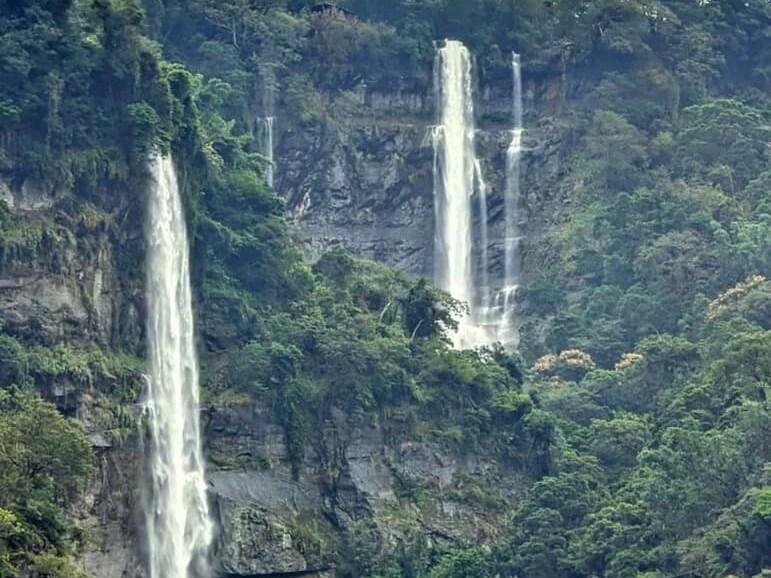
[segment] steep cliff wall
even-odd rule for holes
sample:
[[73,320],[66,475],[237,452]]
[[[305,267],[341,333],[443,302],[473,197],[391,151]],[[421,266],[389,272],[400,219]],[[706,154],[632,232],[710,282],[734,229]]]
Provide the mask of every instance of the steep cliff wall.
[[[92,205],[78,205],[70,189],[55,184],[24,178],[11,170],[0,176],[0,195],[10,213],[9,218],[19,223],[19,238],[10,230],[3,244],[3,266],[0,270],[0,316],[5,323],[5,330],[15,336],[46,342],[52,342],[73,337],[88,338],[107,346],[121,342],[135,348],[142,336],[139,322],[142,303],[140,288],[133,283],[131,268],[139,266],[134,255],[142,255],[141,224],[127,206],[99,207]],[[115,195],[124,199],[129,195]]]
[[[768,563],[768,493],[767,368],[755,362],[769,349],[769,272],[767,55],[761,51],[768,3],[659,2],[656,9],[622,0],[597,3],[531,2],[345,2],[362,7],[362,18],[300,0],[282,9],[274,2],[148,2],[145,21],[136,2],[10,2],[3,5],[0,98],[0,396],[2,445],[0,514],[16,537],[0,536],[0,574],[31,576],[41,562],[67,577],[72,553],[86,574],[103,578],[138,578],[143,575],[144,389],[144,165],[151,150],[173,154],[180,167],[193,250],[209,493],[218,528],[211,573],[228,577],[495,576],[757,576]],[[477,146],[489,192],[492,282],[502,277],[504,154],[510,140],[511,100],[504,49],[523,52],[526,106],[522,190],[524,248],[521,359],[499,351],[455,351],[443,334],[455,305],[426,283],[327,249],[341,247],[419,276],[433,276],[433,152],[426,136],[437,115],[430,90],[432,41],[447,36],[461,38],[480,55]],[[32,399],[73,432],[97,470],[80,500],[63,498],[47,480],[8,500],[25,473],[4,450],[36,446],[5,408],[17,395]],[[254,119],[277,115],[277,184],[298,245],[315,265],[303,264],[287,240],[282,204],[265,185]],[[68,422],[33,395],[38,392],[79,425]]]
[[271,419],[269,408],[258,404],[209,411],[206,429],[209,455],[216,467],[208,474],[221,530],[216,549],[217,566],[227,576],[254,576],[280,574],[334,575],[335,565],[352,562],[345,557],[366,556],[382,561],[393,555],[398,546],[415,541],[436,545],[452,542],[469,543],[498,538],[507,518],[501,505],[515,501],[527,485],[519,473],[490,454],[468,452],[457,446],[417,439],[396,442],[385,427],[377,423],[351,425],[350,417],[338,412],[304,449],[304,456],[298,477],[293,476],[283,430]]
[[[287,216],[294,226],[296,238],[305,255],[313,261],[331,247],[341,247],[359,256],[388,264],[411,274],[432,278],[434,253],[433,150],[429,129],[436,119],[433,93],[369,92],[365,89],[355,93],[356,105],[341,109],[331,95],[328,119],[323,123],[305,125],[279,121],[280,136],[277,140],[277,192],[287,200]],[[541,78],[525,83],[526,115],[522,162],[522,203],[526,216],[524,249],[525,277],[542,256],[537,249],[537,239],[553,216],[551,201],[558,196],[565,155],[564,130],[557,115],[561,96],[560,82]],[[488,190],[488,222],[490,238],[490,275],[496,281],[503,277],[503,242],[504,234],[503,195],[505,187],[506,151],[511,139],[511,87],[498,83],[477,89],[477,149]],[[292,119],[293,111],[284,110],[278,113]],[[431,71],[413,71],[420,77]],[[477,252],[481,240],[475,239]]]
[[[138,568],[137,529],[141,457],[134,434],[138,407],[131,407],[141,383],[142,360],[129,356],[141,352],[143,333],[142,254],[141,213],[124,201],[132,196],[126,191],[93,199],[100,205],[80,202],[68,186],[22,178],[11,167],[3,175],[0,186],[7,209],[3,260],[0,270],[0,316],[5,333],[25,343],[51,348],[55,357],[53,367],[34,375],[41,394],[67,415],[79,418],[95,451],[97,471],[85,498],[72,514],[84,532],[85,540],[81,561],[83,569],[92,575],[109,576],[135,575]],[[18,237],[11,235],[14,230],[26,232]]]

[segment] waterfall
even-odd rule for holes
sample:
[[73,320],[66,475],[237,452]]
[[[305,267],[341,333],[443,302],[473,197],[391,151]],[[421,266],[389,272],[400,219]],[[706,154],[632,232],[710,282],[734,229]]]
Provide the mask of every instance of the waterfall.
[[520,167],[522,146],[523,122],[522,88],[520,58],[515,52],[512,56],[513,82],[513,127],[511,140],[506,156],[506,185],[504,199],[505,225],[505,274],[503,288],[496,298],[501,314],[498,330],[498,340],[511,349],[518,345],[519,338],[516,318],[516,294],[518,290],[521,264],[520,243],[522,237],[520,227],[521,212],[520,207]]
[[262,110],[262,116],[257,119],[257,139],[260,152],[267,162],[264,174],[265,180],[270,187],[274,187],[275,164],[274,147],[275,104],[276,98],[277,82],[274,63],[262,62],[258,67],[259,86],[255,106],[257,110]]
[[267,160],[267,167],[265,173],[265,179],[268,185],[272,188],[274,185],[275,162],[274,157],[274,127],[275,117],[269,115],[268,117],[259,118],[261,149],[262,147],[262,154]]
[[477,158],[475,161],[475,172],[478,190],[478,204],[480,227],[480,259],[481,285],[479,288],[481,295],[481,307],[479,312],[475,312],[475,323],[483,323],[490,307],[489,254],[488,214],[487,203],[487,185],[484,179],[480,163]]
[[454,343],[459,347],[470,347],[482,343],[481,328],[475,325],[473,314],[476,295],[472,259],[473,234],[472,229],[472,198],[474,194],[475,178],[480,172],[475,153],[475,137],[471,54],[466,47],[458,41],[447,40],[444,47],[437,52],[434,71],[436,101],[439,109],[439,122],[433,131],[434,159],[435,241],[435,282],[455,298],[468,304],[473,312],[459,321],[459,330]]
[[151,375],[148,381],[147,413],[151,432],[149,467],[151,490],[145,513],[149,556],[149,578],[189,578],[202,575],[206,569],[206,554],[213,535],[207,500],[199,421],[198,373],[193,334],[194,330],[189,273],[189,252],[185,218],[173,163],[170,157],[158,156],[152,159],[150,166],[154,186],[149,196],[146,226],[147,256],[147,334]]
[[[523,113],[520,59],[516,52],[512,58],[513,80],[513,130],[506,156],[506,182],[503,196],[505,226],[503,279],[492,303],[488,253],[489,249],[487,191],[479,160],[476,156],[472,70],[472,58],[466,47],[458,41],[447,40],[444,47],[438,50],[434,70],[434,83],[439,122],[431,131],[434,151],[435,254],[434,273],[436,283],[455,298],[469,304],[470,314],[459,320],[459,329],[455,341],[456,347],[473,347],[499,341],[510,350],[516,348],[519,340],[516,312],[516,296],[519,285],[521,262],[520,158],[522,149]],[[479,230],[474,232],[473,196],[477,193]],[[480,245],[475,252],[473,243],[476,236]]]

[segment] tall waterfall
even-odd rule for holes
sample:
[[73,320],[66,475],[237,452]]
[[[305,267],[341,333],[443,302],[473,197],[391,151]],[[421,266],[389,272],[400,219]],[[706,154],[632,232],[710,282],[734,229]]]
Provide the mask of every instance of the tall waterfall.
[[206,572],[206,555],[213,533],[207,501],[199,421],[198,373],[193,334],[194,330],[189,273],[189,252],[186,225],[173,162],[169,156],[156,156],[150,165],[154,186],[149,196],[146,226],[147,254],[147,333],[151,374],[148,383],[147,411],[151,430],[151,447],[149,467],[151,490],[146,510],[146,520],[149,555],[149,578],[190,578]]
[[262,153],[268,162],[265,172],[265,177],[266,181],[270,187],[274,186],[275,163],[274,154],[274,129],[275,117],[269,115],[268,117],[259,118],[260,140],[262,144]]
[[[513,126],[511,139],[506,155],[506,182],[503,196],[505,226],[503,279],[499,279],[494,299],[490,278],[487,193],[480,162],[476,155],[472,71],[472,57],[461,42],[448,40],[437,53],[434,70],[434,82],[439,121],[432,131],[434,151],[435,252],[434,270],[436,283],[457,299],[469,305],[470,313],[459,321],[459,330],[455,340],[456,347],[473,347],[498,341],[511,350],[519,343],[516,297],[520,281],[521,257],[520,253],[521,231],[520,183],[523,122],[522,80],[519,54],[512,55],[513,85]],[[477,216],[479,230],[474,231],[475,216],[473,198],[477,194]],[[480,245],[475,251],[474,244],[475,238]]]
[[505,227],[505,274],[503,288],[496,298],[496,304],[500,308],[501,316],[498,328],[498,340],[508,347],[517,347],[519,339],[517,323],[515,318],[516,310],[516,293],[519,287],[521,262],[520,245],[522,237],[520,227],[521,214],[520,203],[521,153],[522,149],[523,119],[522,88],[520,57],[515,52],[512,56],[513,82],[513,123],[512,137],[506,156],[506,185],[504,199]]
[[[449,40],[437,53],[434,70],[436,102],[440,110],[438,125],[433,129],[434,161],[435,243],[435,282],[455,298],[469,304],[473,311],[476,296],[472,255],[473,238],[472,227],[472,199],[475,189],[475,177],[481,174],[475,153],[475,135],[472,72],[472,58],[467,48],[461,42]],[[481,329],[474,324],[473,314],[460,320],[458,333],[455,340],[457,347],[471,347],[482,342]]]

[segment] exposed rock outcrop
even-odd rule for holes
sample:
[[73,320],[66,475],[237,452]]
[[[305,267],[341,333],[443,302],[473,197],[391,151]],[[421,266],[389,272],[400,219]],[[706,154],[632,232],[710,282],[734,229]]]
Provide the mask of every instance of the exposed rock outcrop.
[[294,479],[282,428],[272,424],[266,407],[250,405],[211,412],[207,430],[209,456],[216,462],[226,456],[233,461],[209,473],[211,495],[216,503],[220,530],[216,555],[218,568],[228,576],[252,576],[333,571],[335,551],[342,541],[365,529],[382,555],[388,555],[408,534],[421,533],[431,544],[450,540],[471,543],[496,536],[506,527],[505,510],[499,506],[516,500],[527,485],[521,476],[491,455],[484,455],[434,442],[417,440],[391,441],[379,424],[351,425],[343,414],[327,421],[315,442],[307,445],[298,478]]
[[[374,93],[363,96],[364,108],[358,109],[354,117],[335,118],[325,123],[286,128],[278,137],[276,190],[286,199],[288,219],[293,223],[298,243],[308,259],[314,260],[331,247],[341,247],[361,257],[381,262],[411,274],[432,278],[433,272],[434,244],[433,153],[430,131],[433,120],[433,97],[428,94],[392,94]],[[504,199],[506,151],[511,139],[511,96],[504,91],[487,88],[480,91],[478,107],[479,127],[476,139],[479,159],[488,190],[488,211],[490,274],[492,281],[503,278]],[[558,196],[557,186],[561,170],[561,126],[547,117],[539,119],[535,111],[534,96],[537,87],[531,83],[527,89],[529,111],[523,141],[522,170],[522,206],[527,217],[521,226],[526,236],[523,259],[540,258],[527,254],[549,214],[541,209]],[[480,239],[474,239],[478,250]]]
[[278,190],[287,197],[289,218],[296,225],[301,247],[309,258],[315,259],[332,247],[342,247],[362,257],[382,262],[416,274],[430,275],[433,255],[433,203],[431,194],[432,172],[432,154],[430,143],[425,142],[426,126],[413,124],[379,124],[366,126],[330,126],[291,130],[284,137],[280,148]]

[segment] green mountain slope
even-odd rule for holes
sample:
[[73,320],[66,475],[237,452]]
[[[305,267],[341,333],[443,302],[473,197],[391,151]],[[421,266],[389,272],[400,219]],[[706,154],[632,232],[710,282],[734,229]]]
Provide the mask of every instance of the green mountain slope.
[[[286,467],[298,484],[315,464],[308,451],[335,421],[386,431],[388,451],[408,443],[426,443],[433,451],[489,458],[520,488],[516,498],[486,479],[439,489],[395,472],[395,505],[388,515],[356,512],[346,521],[330,506],[321,523],[298,519],[291,533],[309,559],[318,554],[339,576],[404,578],[765,576],[771,567],[771,420],[767,401],[771,377],[771,99],[771,8],[765,0],[706,2],[687,0],[632,1],[350,0],[331,11],[303,1],[0,0],[0,463],[0,576],[62,578],[81,575],[76,563],[107,519],[129,519],[136,489],[121,467],[124,452],[137,458],[144,349],[142,220],[147,183],[146,156],[155,149],[175,155],[193,243],[195,300],[208,415],[233,416],[242,408],[266,407],[286,446]],[[435,39],[461,38],[476,54],[480,85],[493,87],[510,82],[509,52],[520,51],[532,88],[530,118],[546,122],[559,150],[559,168],[543,173],[552,193],[529,207],[534,225],[525,249],[521,353],[453,351],[446,336],[461,305],[424,282],[334,250],[312,265],[303,263],[283,214],[284,204],[264,182],[265,164],[254,132],[266,86],[275,87],[285,131],[354,124],[370,113],[355,98],[358,90],[430,92]],[[457,535],[440,535],[432,525],[442,500],[455,500],[479,515],[479,529],[465,523]],[[213,441],[208,457],[214,471],[270,469],[261,458]],[[343,500],[343,479],[330,477],[324,495]]]

